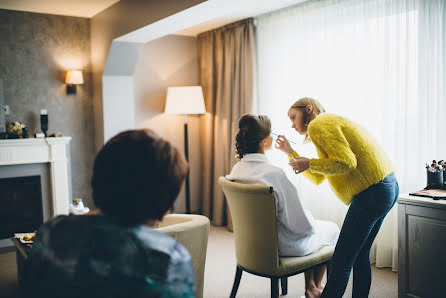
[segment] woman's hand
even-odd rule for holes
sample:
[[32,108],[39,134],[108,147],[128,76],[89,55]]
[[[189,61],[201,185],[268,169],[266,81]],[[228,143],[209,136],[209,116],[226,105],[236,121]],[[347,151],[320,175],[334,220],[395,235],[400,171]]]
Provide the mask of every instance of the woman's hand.
[[290,159],[289,163],[293,169],[293,171],[297,174],[301,173],[309,169],[310,165],[310,159],[309,159],[305,157],[297,157],[299,158],[294,158]]
[[277,137],[275,147],[276,148],[282,151],[286,154],[288,155],[292,153],[294,151],[291,147],[287,139],[282,135],[281,135]]

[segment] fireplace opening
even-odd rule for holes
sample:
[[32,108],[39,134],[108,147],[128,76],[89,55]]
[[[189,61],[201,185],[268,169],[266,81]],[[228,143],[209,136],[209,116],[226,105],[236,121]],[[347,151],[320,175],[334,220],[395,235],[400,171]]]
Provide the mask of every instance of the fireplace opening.
[[14,233],[25,232],[31,232],[37,229],[43,222],[42,195],[41,176],[28,176],[22,177],[4,178],[0,179],[0,239],[4,239],[13,237]]

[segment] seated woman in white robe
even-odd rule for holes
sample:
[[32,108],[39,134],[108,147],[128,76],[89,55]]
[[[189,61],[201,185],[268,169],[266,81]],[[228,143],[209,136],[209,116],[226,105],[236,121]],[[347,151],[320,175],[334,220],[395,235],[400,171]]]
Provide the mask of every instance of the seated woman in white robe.
[[[315,252],[325,245],[335,246],[339,235],[339,229],[337,225],[329,221],[315,220],[310,211],[304,209],[300,200],[295,186],[291,183],[282,169],[272,164],[265,155],[264,151],[272,148],[271,123],[268,117],[263,115],[257,116],[248,114],[242,116],[239,121],[239,131],[236,137],[236,147],[238,156],[240,160],[226,177],[229,180],[250,184],[265,184],[273,187],[275,199],[279,254],[281,256],[304,256]],[[320,297],[323,289],[321,282],[326,270],[326,265],[321,266],[305,271],[306,289],[305,294],[307,298]]]

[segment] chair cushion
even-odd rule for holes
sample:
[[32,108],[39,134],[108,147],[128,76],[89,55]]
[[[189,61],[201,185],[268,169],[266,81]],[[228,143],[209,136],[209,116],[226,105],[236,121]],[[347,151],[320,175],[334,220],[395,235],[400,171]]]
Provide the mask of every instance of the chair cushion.
[[312,254],[306,256],[298,257],[280,257],[279,262],[278,275],[283,275],[294,272],[303,270],[313,266],[330,260],[332,255],[335,249],[329,246],[328,246],[324,246],[316,252]]

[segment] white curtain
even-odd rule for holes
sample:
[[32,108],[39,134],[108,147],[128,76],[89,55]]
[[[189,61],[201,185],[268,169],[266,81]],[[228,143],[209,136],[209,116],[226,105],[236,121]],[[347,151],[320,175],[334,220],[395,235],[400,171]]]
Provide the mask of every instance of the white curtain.
[[[258,54],[259,112],[271,117],[274,132],[285,135],[296,143],[293,147],[300,153],[315,157],[315,150],[311,144],[302,145],[302,138],[290,128],[291,124],[287,116],[287,110],[294,101],[305,96],[313,97],[319,100],[327,111],[348,117],[368,129],[378,140],[393,162],[401,193],[422,189],[426,184],[425,164],[433,160],[446,159],[446,6],[443,0],[327,0],[323,1],[309,1],[293,8],[262,16],[257,20]],[[318,187],[312,185],[304,178],[287,169],[290,179],[295,182],[305,206],[310,209],[316,218],[331,220],[341,226],[347,209],[333,194],[326,183]],[[397,271],[397,212],[395,207],[388,215],[376,240],[371,257],[378,267],[391,267]],[[282,167],[288,168],[286,157],[275,149],[267,154]]]

